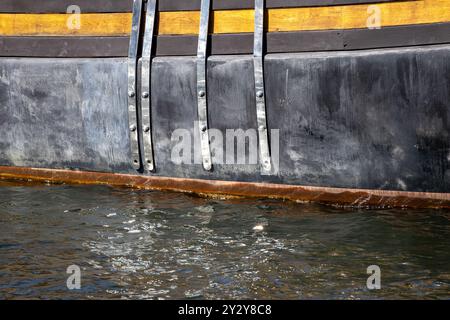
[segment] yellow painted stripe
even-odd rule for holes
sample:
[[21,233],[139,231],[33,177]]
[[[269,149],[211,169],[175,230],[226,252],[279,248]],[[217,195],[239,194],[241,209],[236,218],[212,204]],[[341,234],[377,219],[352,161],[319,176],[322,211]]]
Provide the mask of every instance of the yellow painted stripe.
[[[109,36],[130,34],[131,13],[114,13],[112,14],[81,14],[81,29],[68,28],[68,22],[71,15],[61,14],[0,14],[0,35],[7,36],[17,35],[28,36],[70,35],[87,36]],[[277,9],[268,9],[268,31],[273,32],[338,29],[366,28],[368,19],[373,12],[368,8],[375,5],[351,5],[324,7],[312,7]],[[381,14],[381,26],[392,26],[417,24],[441,23],[450,21],[450,0],[422,0],[391,3],[382,3],[376,5]],[[210,30],[214,33],[232,33],[253,32],[253,10],[221,10],[213,12],[213,24]],[[159,35],[169,35],[198,34],[199,11],[184,11],[182,12],[161,12],[159,22]]]
[[[327,7],[309,7],[268,10],[268,31],[273,32],[312,30],[366,28],[368,19],[373,12],[370,5],[360,5],[335,6]],[[450,0],[423,0],[392,3],[383,3],[375,5],[381,12],[381,26],[392,26],[414,24],[425,24],[446,22],[450,21]],[[214,11],[212,33],[231,33],[254,32],[254,15],[253,10],[229,10],[225,11]],[[174,34],[198,34],[199,12],[161,12],[160,17],[159,34],[169,35]]]
[[128,35],[131,29],[131,13],[111,13],[109,14],[81,14],[79,28],[77,28],[76,21],[72,15],[68,14],[0,14],[0,35],[5,36],[53,36],[66,35],[89,36],[105,36]]

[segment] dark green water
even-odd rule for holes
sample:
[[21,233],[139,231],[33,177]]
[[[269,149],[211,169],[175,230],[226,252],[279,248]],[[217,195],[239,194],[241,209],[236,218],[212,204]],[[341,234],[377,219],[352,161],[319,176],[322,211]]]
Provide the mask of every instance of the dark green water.
[[[93,186],[68,186],[24,185],[0,181],[0,299],[41,298],[77,299],[81,298],[214,299],[219,298],[248,299],[378,299],[383,298],[450,299],[450,212],[427,210],[354,210],[267,200],[215,200],[174,193],[142,191]],[[81,267],[81,289],[71,291],[66,287],[67,269],[71,264]],[[381,290],[368,290],[366,285],[368,265],[378,265],[381,269]]]

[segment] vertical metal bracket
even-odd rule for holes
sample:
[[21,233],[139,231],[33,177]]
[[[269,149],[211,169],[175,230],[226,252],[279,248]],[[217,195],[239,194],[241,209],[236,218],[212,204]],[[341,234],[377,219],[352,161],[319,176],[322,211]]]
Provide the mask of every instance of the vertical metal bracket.
[[266,112],[265,94],[264,73],[264,57],[263,53],[264,45],[264,24],[265,2],[264,0],[255,0],[255,20],[254,43],[254,77],[255,83],[256,105],[259,143],[260,161],[262,168],[262,174],[270,174],[272,165],[271,162],[268,134]]
[[148,0],[147,5],[145,27],[141,63],[141,99],[142,121],[142,131],[144,154],[144,159],[143,163],[146,170],[151,172],[155,170],[154,161],[154,155],[152,139],[151,110],[151,58],[154,32],[156,8],[156,0]]
[[129,122],[130,138],[132,161],[133,168],[140,170],[142,161],[139,150],[139,137],[138,114],[138,107],[136,94],[137,70],[137,63],[139,40],[140,29],[142,10],[142,4],[143,0],[133,0],[133,7],[132,24],[128,56],[128,110]]
[[203,168],[208,171],[212,170],[212,159],[209,141],[208,124],[207,101],[207,86],[206,82],[207,76],[207,46],[209,25],[210,7],[211,0],[201,0],[201,13],[197,57],[197,87],[198,109],[198,120],[201,145],[202,160]]

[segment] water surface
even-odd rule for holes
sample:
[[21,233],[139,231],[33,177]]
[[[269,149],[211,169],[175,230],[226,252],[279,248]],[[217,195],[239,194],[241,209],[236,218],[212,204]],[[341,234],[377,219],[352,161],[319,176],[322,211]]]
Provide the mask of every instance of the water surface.
[[[115,188],[103,186],[79,186],[22,184],[0,181],[0,299],[181,299],[378,299],[383,298],[450,299],[450,212],[441,210],[356,210],[269,200],[242,199],[228,200],[204,199],[184,194]],[[379,265],[382,274],[380,290],[367,290],[367,267],[371,265]],[[68,290],[66,269],[71,265],[80,266],[82,275],[80,290]]]

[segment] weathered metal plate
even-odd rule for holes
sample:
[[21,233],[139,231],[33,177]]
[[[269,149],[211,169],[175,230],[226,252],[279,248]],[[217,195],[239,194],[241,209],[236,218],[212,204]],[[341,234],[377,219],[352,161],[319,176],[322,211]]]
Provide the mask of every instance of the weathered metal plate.
[[206,78],[207,70],[206,66],[207,60],[207,46],[209,25],[210,5],[211,0],[202,0],[201,7],[201,14],[199,35],[198,39],[197,62],[197,92],[198,98],[197,102],[198,112],[198,125],[200,134],[203,168],[208,171],[212,170],[212,160],[209,142],[208,121],[207,100],[208,98]]
[[141,101],[142,123],[142,130],[144,154],[144,166],[146,170],[152,172],[155,168],[154,161],[152,135],[152,124],[150,102],[151,104],[151,60],[152,52],[155,21],[156,5],[157,0],[148,0],[146,13],[145,26],[141,64]]
[[263,174],[270,174],[272,166],[271,163],[267,123],[266,112],[265,94],[264,73],[264,56],[263,52],[264,46],[264,0],[255,0],[255,21],[254,44],[254,69],[255,93],[257,113],[258,135],[260,161]]
[[138,121],[139,107],[137,101],[137,63],[139,43],[139,39],[142,10],[142,0],[134,0],[133,5],[132,27],[129,46],[128,61],[128,107],[129,125],[131,149],[132,165],[138,171],[141,167],[142,159],[141,159],[139,147],[140,133]]

